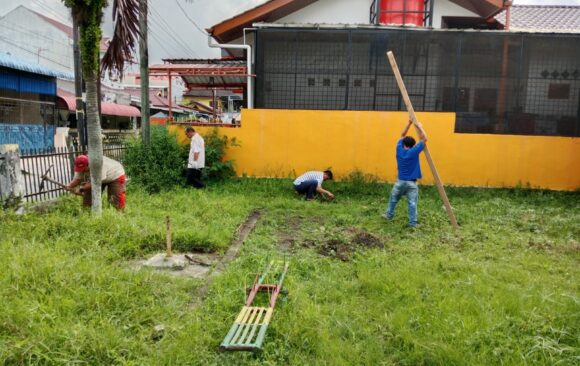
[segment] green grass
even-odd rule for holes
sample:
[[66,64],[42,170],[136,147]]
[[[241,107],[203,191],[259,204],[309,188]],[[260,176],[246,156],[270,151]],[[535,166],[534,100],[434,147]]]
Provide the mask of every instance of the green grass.
[[[0,364],[179,365],[356,365],[399,364],[403,365],[576,364],[580,363],[580,194],[512,189],[495,190],[448,188],[448,194],[461,225],[459,233],[452,230],[434,187],[420,187],[419,213],[420,229],[407,229],[406,204],[402,201],[392,222],[381,220],[391,186],[358,180],[327,185],[337,196],[335,203],[306,202],[297,198],[286,181],[242,179],[218,184],[205,191],[183,189],[155,195],[136,190],[128,193],[128,209],[123,215],[106,208],[102,218],[95,219],[80,209],[76,196],[64,200],[51,212],[17,217],[3,212],[0,220]],[[172,217],[176,250],[202,249],[224,253],[238,226],[255,207],[264,208],[263,215],[237,257],[212,283],[208,296],[199,309],[190,306],[202,280],[176,278],[145,270],[133,271],[126,263],[162,250],[165,239],[164,217]],[[243,304],[244,288],[269,259],[286,257],[292,261],[285,285],[290,295],[279,299],[261,354],[221,353],[216,350]],[[351,233],[365,231],[384,244],[384,248],[356,249]],[[351,249],[346,258],[321,250],[330,240]],[[155,339],[153,326],[164,324],[164,337]],[[279,246],[280,242],[290,243],[289,251]]]

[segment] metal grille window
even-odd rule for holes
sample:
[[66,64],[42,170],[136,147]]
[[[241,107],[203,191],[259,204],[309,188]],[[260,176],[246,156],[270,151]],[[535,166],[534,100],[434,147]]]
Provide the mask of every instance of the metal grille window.
[[361,110],[405,110],[404,105],[385,55],[391,49],[395,54],[413,104],[417,111],[448,111],[457,113],[456,132],[469,133],[492,133],[538,135],[580,136],[580,35],[528,34],[515,34],[495,32],[475,32],[418,30],[266,29],[257,30],[256,106],[260,108]]

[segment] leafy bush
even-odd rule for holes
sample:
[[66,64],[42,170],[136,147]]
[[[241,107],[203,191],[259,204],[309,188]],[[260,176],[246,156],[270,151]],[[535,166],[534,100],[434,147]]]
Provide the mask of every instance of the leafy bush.
[[226,136],[220,136],[217,128],[213,128],[208,134],[204,135],[206,162],[206,167],[204,170],[204,178],[210,180],[220,180],[229,178],[235,175],[234,168],[234,161],[230,160],[224,161],[225,149],[230,146],[239,146],[235,138],[230,139]]
[[152,193],[173,188],[178,185],[183,185],[185,181],[183,174],[184,166],[186,164],[188,156],[188,146],[179,143],[175,134],[171,133],[164,127],[151,127],[151,143],[149,147],[145,146],[141,140],[137,140],[129,142],[129,146],[123,160],[126,171],[132,182],[143,186],[147,191]]
[[[175,134],[169,132],[165,127],[152,127],[151,132],[151,145],[147,147],[139,140],[130,141],[123,162],[128,175],[134,183],[138,184],[151,193],[172,189],[176,186],[181,186],[185,184],[184,172],[187,166],[189,148],[189,144],[180,144]],[[230,146],[238,146],[236,139],[231,139],[226,136],[220,136],[216,127],[204,136],[206,152],[206,167],[203,171],[204,179],[209,180],[221,180],[234,176],[233,160],[223,161],[226,148]]]

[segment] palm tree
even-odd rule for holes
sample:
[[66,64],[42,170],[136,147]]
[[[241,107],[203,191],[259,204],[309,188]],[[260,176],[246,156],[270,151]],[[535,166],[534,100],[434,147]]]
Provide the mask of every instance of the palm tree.
[[[89,163],[91,176],[92,196],[92,213],[99,216],[102,212],[101,191],[96,187],[101,187],[102,153],[101,127],[99,113],[98,87],[100,75],[99,68],[99,46],[102,36],[101,24],[104,10],[109,0],[62,0],[67,7],[71,9],[72,15],[80,30],[80,44],[82,63],[82,71],[86,87],[87,125]],[[139,16],[138,0],[113,0],[113,8],[114,34],[107,51],[102,61],[102,71],[122,75],[125,61],[130,59],[135,48],[135,41],[139,34],[138,20]]]

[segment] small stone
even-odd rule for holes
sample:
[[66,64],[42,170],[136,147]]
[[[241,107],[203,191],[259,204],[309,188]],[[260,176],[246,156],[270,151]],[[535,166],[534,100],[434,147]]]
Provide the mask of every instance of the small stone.
[[163,338],[165,331],[165,326],[162,324],[158,324],[153,327],[153,332],[151,336],[151,339],[155,341],[159,340],[162,338]]

